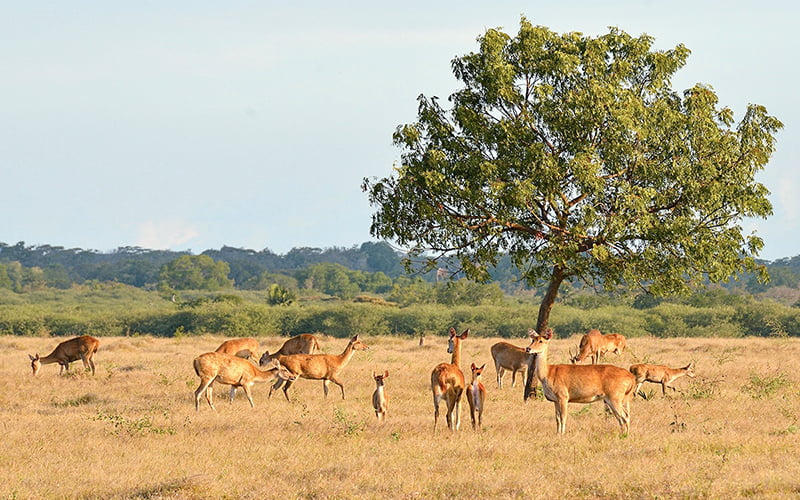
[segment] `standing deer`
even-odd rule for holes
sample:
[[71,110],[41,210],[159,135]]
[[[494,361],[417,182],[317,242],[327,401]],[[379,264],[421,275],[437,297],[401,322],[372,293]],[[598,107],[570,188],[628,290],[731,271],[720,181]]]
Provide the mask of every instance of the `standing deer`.
[[259,344],[257,339],[253,338],[237,338],[224,341],[215,351],[216,352],[227,354],[246,359],[255,359],[259,350]]
[[376,383],[376,388],[372,396],[372,402],[378,421],[381,422],[385,419],[387,408],[388,398],[385,392],[385,380],[390,375],[387,369],[383,374],[379,374],[373,371],[372,376]]
[[478,430],[482,429],[482,415],[484,407],[484,403],[486,398],[486,390],[482,382],[482,373],[485,367],[485,364],[478,368],[473,362],[471,366],[472,377],[470,386],[467,392],[467,399],[470,407],[470,411],[473,430]]
[[439,406],[441,399],[445,400],[447,407],[446,419],[448,427],[452,432],[460,429],[460,402],[465,386],[465,378],[460,368],[461,348],[461,342],[469,335],[469,328],[459,335],[452,326],[449,331],[448,347],[447,352],[451,354],[451,363],[441,363],[434,368],[431,374],[431,386],[435,411],[433,431],[435,435],[439,414]]
[[260,357],[259,364],[262,365],[269,363],[272,359],[276,359],[280,356],[284,355],[301,354],[315,354],[321,351],[318,339],[313,334],[300,334],[285,341],[279,350],[272,354],[267,351]]
[[579,365],[565,364],[549,365],[547,360],[549,343],[553,336],[552,330],[548,329],[544,335],[534,338],[527,348],[528,352],[537,354],[533,369],[542,386],[545,399],[554,402],[558,433],[564,434],[568,407],[568,403],[591,403],[602,399],[617,419],[623,434],[628,434],[630,422],[630,402],[633,397],[633,390],[636,384],[635,377],[628,371],[612,365]]
[[91,370],[93,376],[95,373],[95,366],[93,358],[99,347],[99,340],[90,336],[80,336],[60,343],[56,347],[48,356],[40,357],[38,353],[34,355],[29,355],[32,371],[34,376],[38,374],[42,365],[56,363],[60,364],[60,369],[59,374],[61,375],[65,368],[69,372],[69,364],[80,359],[83,363],[85,370]]
[[604,335],[597,329],[593,329],[582,336],[579,346],[579,352],[570,358],[571,362],[575,364],[583,362],[586,358],[590,358],[592,364],[596,364],[600,361],[600,357],[609,352],[613,352],[618,355],[626,349],[626,340],[623,335],[615,333]]
[[694,363],[691,363],[684,367],[674,369],[663,365],[637,364],[630,366],[629,371],[634,375],[636,382],[636,386],[634,390],[634,394],[638,394],[640,389],[644,382],[660,383],[662,387],[662,395],[666,396],[666,388],[669,387],[674,391],[677,389],[671,385],[675,380],[685,375],[691,378],[695,378],[694,367]]
[[[352,337],[343,352],[339,355],[321,354],[305,354],[279,355],[277,358],[283,366],[299,378],[315,380],[322,380],[325,397],[328,397],[328,382],[331,381],[340,387],[342,394],[342,399],[346,398],[343,384],[337,376],[350,360],[356,350],[368,350],[368,346],[359,340],[359,335]],[[270,390],[270,398],[273,391],[283,385],[283,390],[285,397],[289,402],[288,391],[294,380],[277,381]]]
[[[502,389],[502,379],[506,370],[512,372],[512,388],[515,387],[515,382],[516,373],[520,372],[523,377],[527,369],[531,355],[526,352],[524,347],[518,347],[507,342],[497,342],[490,348],[496,370],[497,380],[497,387]],[[533,338],[538,334],[532,329],[528,329],[528,337]]]
[[273,381],[276,377],[285,380],[294,380],[294,375],[283,367],[275,359],[267,369],[263,370],[257,367],[252,363],[239,357],[217,352],[210,352],[201,355],[194,359],[193,364],[195,372],[200,378],[200,384],[195,393],[196,411],[199,411],[200,399],[204,392],[210,407],[216,411],[213,402],[213,383],[217,382],[231,386],[230,400],[232,404],[236,387],[242,387],[253,409],[254,405],[251,393],[251,389],[255,382]]

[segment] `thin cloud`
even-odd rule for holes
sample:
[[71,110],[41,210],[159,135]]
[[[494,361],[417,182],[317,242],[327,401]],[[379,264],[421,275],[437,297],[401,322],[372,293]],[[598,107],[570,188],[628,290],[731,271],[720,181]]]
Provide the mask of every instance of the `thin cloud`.
[[153,249],[170,249],[183,246],[200,235],[199,231],[182,221],[172,220],[160,220],[158,221],[147,221],[140,225],[138,231],[137,245],[144,248]]

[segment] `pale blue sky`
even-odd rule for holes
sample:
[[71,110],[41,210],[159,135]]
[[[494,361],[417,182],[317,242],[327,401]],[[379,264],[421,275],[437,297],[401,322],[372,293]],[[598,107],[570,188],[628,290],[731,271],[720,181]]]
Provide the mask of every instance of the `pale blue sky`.
[[388,175],[400,152],[391,144],[391,135],[398,124],[415,121],[418,94],[448,96],[458,85],[450,70],[451,58],[476,50],[475,38],[493,26],[515,35],[521,14],[556,31],[578,31],[598,36],[614,25],[633,35],[649,33],[661,49],[683,43],[693,51],[688,63],[672,83],[681,90],[699,82],[710,84],[739,118],[748,102],[763,104],[786,125],[778,137],[778,151],[759,179],[770,189],[775,215],[766,221],[744,221],[748,232],[754,230],[767,241],[761,257],[771,260],[800,254],[800,180],[795,172],[800,150],[800,106],[797,99],[800,8],[793,2],[616,1],[602,2],[505,1],[381,2],[158,1],[0,1],[0,242],[57,245],[104,251],[127,245],[198,252],[225,245],[284,253],[293,247],[348,247],[368,241],[372,210],[360,188],[362,177]]

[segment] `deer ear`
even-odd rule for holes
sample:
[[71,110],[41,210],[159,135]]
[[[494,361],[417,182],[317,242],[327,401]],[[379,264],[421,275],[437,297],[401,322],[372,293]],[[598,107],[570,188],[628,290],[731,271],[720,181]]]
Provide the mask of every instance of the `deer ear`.
[[553,333],[552,329],[548,329],[544,336],[545,338],[545,339],[549,340],[552,339],[553,335]]
[[449,330],[449,334],[452,336],[457,334],[457,333],[454,327],[450,327]]
[[468,328],[461,334],[460,338],[462,339],[466,339],[470,332],[470,329]]
[[31,361],[33,361],[37,359],[38,357],[38,355],[35,357],[29,354],[29,357]]
[[480,370],[483,370],[485,368],[486,364],[484,363],[480,368]]
[[471,366],[471,370],[473,370],[473,371],[477,368],[475,364],[476,363],[472,363]]
[[389,373],[387,369],[384,373],[384,378],[388,378],[389,374]]

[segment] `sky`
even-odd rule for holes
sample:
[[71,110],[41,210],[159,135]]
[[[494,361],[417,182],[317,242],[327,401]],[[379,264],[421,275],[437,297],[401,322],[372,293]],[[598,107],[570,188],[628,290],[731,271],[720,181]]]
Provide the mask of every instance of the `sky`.
[[686,66],[672,78],[676,91],[701,83],[712,85],[722,105],[732,108],[738,121],[749,103],[761,104],[784,123],[773,159],[756,178],[770,190],[774,213],[768,220],[743,220],[746,235],[754,232],[766,241],[760,257],[769,260],[800,255],[800,177],[795,172],[800,153],[800,104],[797,99],[800,8],[796,2],[622,1],[431,1],[375,2],[194,0],[118,2],[80,0],[15,2],[0,0],[0,243],[61,246],[106,252],[126,246],[199,252],[229,246],[284,254],[294,247],[353,247],[370,240],[371,207],[360,186],[365,177],[387,177],[401,154],[390,138],[398,125],[416,121],[417,95],[446,97],[460,87],[450,68],[451,59],[477,50],[476,38],[492,27],[516,35],[521,15],[556,32],[576,31],[597,37],[614,25],[634,36],[645,33],[655,38],[655,48],[667,49],[681,43],[693,51]]

